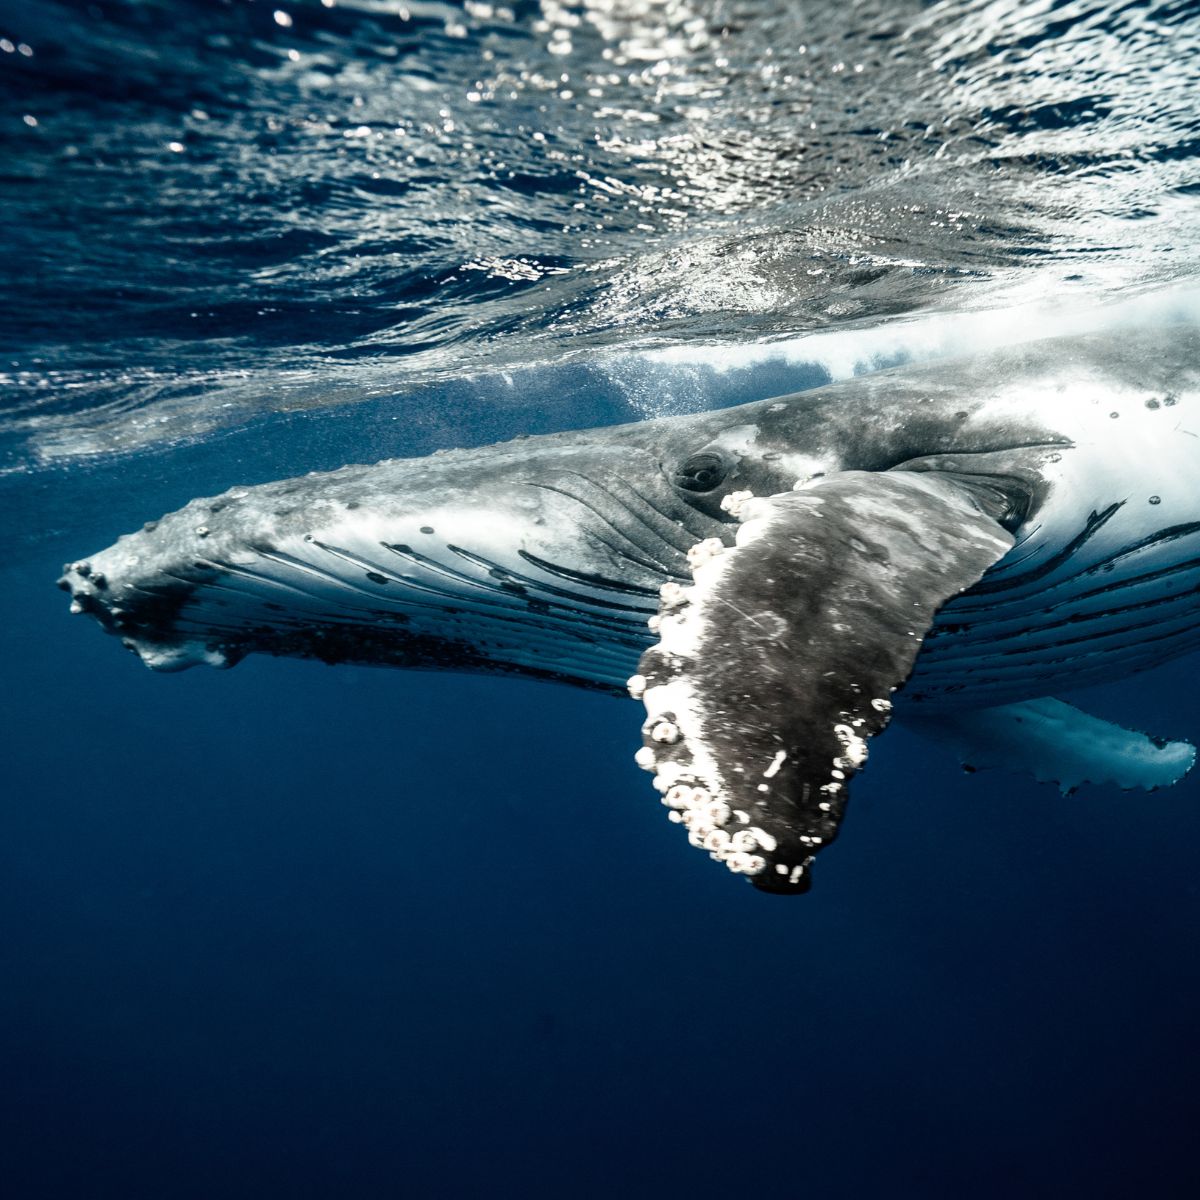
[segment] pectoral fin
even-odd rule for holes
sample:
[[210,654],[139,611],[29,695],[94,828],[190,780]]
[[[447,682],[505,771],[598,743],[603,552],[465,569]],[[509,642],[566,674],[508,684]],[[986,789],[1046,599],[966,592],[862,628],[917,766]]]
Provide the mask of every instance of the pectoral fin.
[[648,714],[639,762],[656,773],[655,785],[692,842],[766,891],[807,891],[812,857],[837,836],[848,783],[866,760],[868,739],[888,725],[892,692],[906,680],[938,607],[973,583],[1011,547],[1012,539],[989,511],[996,498],[959,477],[919,472],[846,472],[791,493],[742,503],[735,545],[727,548],[713,538],[692,550],[694,586],[666,585],[659,620],[661,641],[644,654],[630,690],[643,696]]
[[1159,740],[1093,716],[1058,699],[1041,699],[919,720],[914,727],[949,743],[969,769],[1000,768],[1032,774],[1038,781],[1056,783],[1065,794],[1086,783],[1113,784],[1124,789],[1141,788],[1151,790],[1177,783],[1195,763],[1196,750],[1189,742]]

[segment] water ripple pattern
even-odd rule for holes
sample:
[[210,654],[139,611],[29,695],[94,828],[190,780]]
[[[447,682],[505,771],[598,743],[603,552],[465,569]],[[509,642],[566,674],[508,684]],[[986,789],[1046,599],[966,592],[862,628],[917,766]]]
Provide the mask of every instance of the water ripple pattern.
[[1192,3],[999,0],[785,2],[781,0],[602,0],[448,4],[426,0],[103,0],[0,3],[0,111],[6,287],[0,330],[0,445],[9,469],[32,462],[38,444],[111,450],[232,424],[258,413],[346,402],[424,381],[607,350],[761,340],[861,325],[927,310],[984,308],[1016,286],[1093,298],[1184,282],[1196,276],[1200,191],[1200,20]]

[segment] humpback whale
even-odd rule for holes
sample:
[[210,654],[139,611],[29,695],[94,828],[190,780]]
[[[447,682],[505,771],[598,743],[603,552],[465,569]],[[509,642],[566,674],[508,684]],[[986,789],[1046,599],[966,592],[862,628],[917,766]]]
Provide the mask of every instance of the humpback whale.
[[232,665],[251,652],[343,662],[510,673],[633,694],[647,709],[637,758],[690,843],[766,892],[799,893],[809,888],[814,857],[837,837],[851,781],[894,716],[950,741],[969,767],[1021,767],[1068,790],[1088,781],[1151,789],[1175,783],[1193,764],[1193,746],[1117,727],[1055,698],[1057,693],[1134,673],[1200,646],[1200,328],[1170,325],[1111,335],[1048,339],[919,367],[900,367],[740,407],[381,462],[228,491],[190,504],[64,569],[73,611],[89,613],[153,669]]

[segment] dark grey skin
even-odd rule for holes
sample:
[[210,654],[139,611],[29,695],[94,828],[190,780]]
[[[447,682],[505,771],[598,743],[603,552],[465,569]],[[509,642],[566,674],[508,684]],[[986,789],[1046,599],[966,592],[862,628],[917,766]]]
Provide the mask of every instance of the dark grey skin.
[[[1197,645],[1200,568],[1200,333],[1188,326],[1045,342],[925,368],[898,369],[739,408],[341,469],[197,500],[87,560],[68,565],[60,586],[154,669],[231,665],[253,651],[354,663],[511,673],[618,691],[629,681],[650,712],[640,759],[692,841],[766,891],[805,891],[812,855],[835,837],[848,783],[896,703],[952,727],[963,710],[979,710],[968,752],[1009,759],[1026,752],[1038,778],[1091,778],[1150,788],[1175,781],[1191,763],[1191,748],[1114,730],[1056,701],[1019,708],[1066,685],[1080,686],[1148,667]],[[1070,749],[1069,775],[1059,768],[1050,729]],[[1090,757],[1108,774],[1079,774]]]

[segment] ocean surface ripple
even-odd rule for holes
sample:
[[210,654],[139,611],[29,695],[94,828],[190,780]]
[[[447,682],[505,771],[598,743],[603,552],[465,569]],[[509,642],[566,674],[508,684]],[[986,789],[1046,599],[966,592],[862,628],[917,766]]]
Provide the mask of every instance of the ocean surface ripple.
[[1200,23],[1190,2],[1113,3],[977,0],[788,3],[783,0],[601,0],[455,4],[382,0],[223,0],[43,0],[0,5],[0,105],[9,304],[2,315],[0,469],[12,470],[194,437],[263,414],[401,393],[419,383],[604,353],[761,341],[871,325],[915,312],[984,309],[1011,295],[1124,296],[1195,277],[1198,255]]

